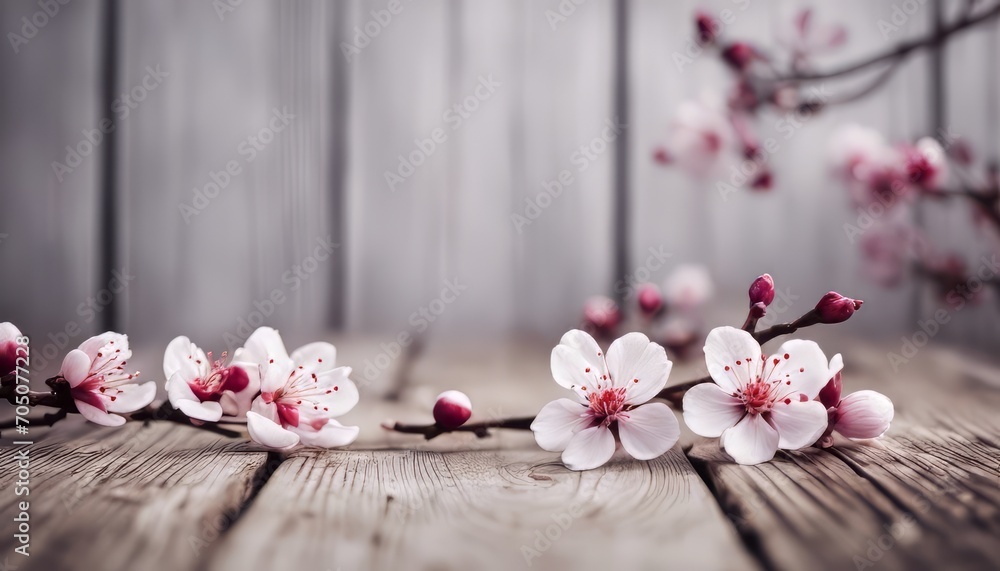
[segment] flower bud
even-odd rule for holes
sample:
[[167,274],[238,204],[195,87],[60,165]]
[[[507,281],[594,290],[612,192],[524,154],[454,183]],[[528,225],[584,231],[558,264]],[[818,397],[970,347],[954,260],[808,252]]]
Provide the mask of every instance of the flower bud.
[[770,275],[765,273],[754,280],[751,285],[748,292],[751,307],[758,303],[762,303],[765,307],[771,304],[775,295],[774,282]]
[[594,296],[586,301],[584,305],[584,320],[586,328],[592,331],[597,335],[602,336],[613,334],[621,318],[620,310],[614,300],[604,296]]
[[472,412],[471,407],[471,402],[468,396],[461,392],[453,390],[442,392],[437,398],[433,410],[433,415],[436,423],[446,428],[453,429],[462,426],[470,417]]
[[638,293],[638,303],[641,311],[646,315],[653,316],[660,310],[663,305],[663,299],[658,287],[653,284],[647,283],[639,286]]
[[711,16],[705,11],[700,10],[696,12],[695,19],[696,28],[699,38],[699,42],[703,45],[714,43],[717,37],[716,28]]
[[654,149],[653,158],[656,163],[662,165],[668,165],[673,162],[673,158],[669,152],[666,148],[661,146]]
[[728,65],[737,71],[745,71],[756,56],[756,51],[751,45],[743,42],[736,42],[726,47],[722,52],[722,58]]
[[829,324],[839,323],[847,320],[862,306],[863,301],[845,297],[836,292],[831,291],[824,295],[816,305],[815,309],[819,322]]
[[751,305],[749,313],[752,319],[759,319],[763,318],[766,314],[766,305],[762,302],[758,302],[752,305]]
[[21,356],[19,353],[21,333],[17,327],[8,322],[0,323],[0,376],[5,376],[16,371],[18,356],[26,357],[28,352],[21,350]]

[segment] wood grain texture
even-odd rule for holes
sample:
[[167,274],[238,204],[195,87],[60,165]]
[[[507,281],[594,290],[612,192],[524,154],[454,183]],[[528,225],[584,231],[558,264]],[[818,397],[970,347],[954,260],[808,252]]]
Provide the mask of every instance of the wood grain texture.
[[854,442],[841,438],[833,449],[782,453],[771,463],[748,467],[733,464],[714,441],[700,438],[688,455],[712,487],[726,513],[733,518],[745,540],[767,567],[781,569],[813,568],[844,569],[856,568],[901,569],[927,568],[996,569],[1000,564],[1000,435],[1000,424],[994,414],[1000,404],[1000,392],[956,373],[955,354],[926,349],[895,375],[887,374],[887,354],[863,347],[852,347],[845,371],[845,394],[854,388],[871,388],[888,394],[896,404],[896,417],[888,434],[878,441]]
[[[173,423],[161,422],[145,426],[137,421],[118,428],[88,430],[72,426],[74,434],[85,433],[74,440],[44,439],[31,447],[31,487],[30,491],[31,555],[26,559],[12,553],[16,545],[10,534],[3,534],[0,545],[20,571],[71,569],[129,570],[134,569],[192,569],[239,513],[261,471],[267,468],[267,453],[253,450],[248,445]],[[16,475],[15,448],[5,447],[0,454],[0,488],[7,492],[0,499],[0,518],[8,522],[16,515],[18,498],[13,492]]]
[[621,460],[591,472],[570,472],[555,462],[554,454],[525,449],[452,452],[400,450],[300,453],[282,465],[213,555],[208,568],[228,570],[298,568],[359,569],[569,569],[613,568],[658,569],[668,565],[686,569],[741,569],[756,567],[679,449],[649,463]]

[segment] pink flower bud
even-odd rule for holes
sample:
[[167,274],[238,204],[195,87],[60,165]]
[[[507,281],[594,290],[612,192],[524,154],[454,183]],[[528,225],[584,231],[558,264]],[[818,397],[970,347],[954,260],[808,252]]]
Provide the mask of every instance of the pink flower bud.
[[643,313],[650,316],[655,314],[660,310],[663,305],[663,299],[658,287],[653,284],[646,283],[639,286],[638,293],[638,303],[640,308]]
[[667,165],[672,162],[672,158],[670,154],[667,149],[661,146],[656,148],[653,154],[653,158],[656,163],[662,165]]
[[758,303],[762,303],[765,307],[771,304],[775,295],[774,282],[770,275],[765,273],[754,280],[749,289],[748,293],[751,306]]
[[722,58],[728,65],[737,71],[745,71],[756,56],[756,51],[751,45],[744,42],[736,42],[726,47],[722,52]]
[[468,396],[461,392],[453,390],[449,390],[440,394],[437,398],[433,410],[433,415],[436,423],[446,428],[453,429],[462,426],[470,417],[472,412],[471,407],[471,402]]
[[706,11],[698,10],[695,16],[695,22],[700,44],[710,44],[714,43],[717,37],[717,30],[712,18]]
[[17,361],[19,356],[26,357],[27,353],[22,350],[22,354],[18,355],[20,345],[18,341],[21,336],[20,330],[15,326],[8,322],[0,323],[0,376],[5,376],[16,371]]
[[584,307],[584,317],[585,327],[598,336],[612,335],[621,318],[621,313],[616,303],[610,298],[603,296],[594,296],[586,301]]
[[839,323],[847,320],[862,306],[863,301],[845,297],[836,292],[831,291],[824,295],[815,307],[819,322],[829,324]]

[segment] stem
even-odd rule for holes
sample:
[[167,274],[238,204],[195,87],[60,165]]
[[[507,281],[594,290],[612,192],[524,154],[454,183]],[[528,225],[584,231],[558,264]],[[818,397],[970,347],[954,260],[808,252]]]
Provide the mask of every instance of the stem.
[[16,427],[22,425],[31,427],[38,426],[46,426],[50,427],[67,417],[68,413],[65,409],[60,409],[53,413],[46,413],[41,418],[27,419],[19,423],[16,418],[2,423],[0,423],[0,430],[4,430]]
[[519,430],[528,430],[535,417],[514,417],[516,418],[499,419],[463,425],[455,428],[448,428],[436,423],[425,425],[404,424],[397,422],[387,422],[382,425],[385,429],[398,432],[424,435],[426,440],[430,440],[442,434],[450,432],[471,432],[480,438],[488,437],[490,428],[501,428]]
[[994,18],[1000,15],[1000,1],[990,9],[975,17],[964,17],[957,22],[924,37],[900,43],[896,47],[859,61],[825,72],[817,72],[795,73],[772,79],[772,81],[811,81],[835,78],[856,72],[885,61],[905,58],[914,51],[941,43],[954,34]]

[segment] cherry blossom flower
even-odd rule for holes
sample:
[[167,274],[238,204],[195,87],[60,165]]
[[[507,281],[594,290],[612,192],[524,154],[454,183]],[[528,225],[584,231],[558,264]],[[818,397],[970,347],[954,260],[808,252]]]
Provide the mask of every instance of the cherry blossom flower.
[[5,376],[16,371],[17,364],[19,343],[18,339],[22,337],[20,330],[10,322],[4,322],[0,324],[0,376]]
[[256,366],[241,367],[235,364],[226,365],[226,352],[220,360],[212,360],[212,352],[206,353],[183,335],[172,340],[165,351],[163,366],[169,400],[173,407],[193,419],[209,422],[217,422],[224,416],[236,420],[244,419],[254,397],[260,390],[259,372]]
[[925,190],[933,192],[942,189],[948,177],[948,166],[944,150],[936,140],[929,137],[921,138],[914,146],[906,145],[902,146],[901,150],[905,165],[906,176],[910,182]]
[[666,144],[657,151],[657,156],[670,159],[661,162],[675,163],[692,175],[703,177],[711,173],[718,165],[720,160],[730,147],[735,136],[731,123],[722,106],[704,101],[687,101],[680,104],[669,134]]
[[788,340],[770,357],[763,355],[760,346],[750,333],[731,327],[720,327],[710,331],[704,348],[708,370],[714,382],[696,385],[685,394],[683,401],[684,421],[693,432],[704,437],[721,437],[721,446],[739,464],[756,464],[770,460],[779,448],[794,450],[813,444],[827,427],[826,409],[820,402],[813,400],[830,378],[827,360],[819,346],[812,341]]
[[359,401],[358,389],[349,376],[352,368],[335,366],[336,352],[334,345],[323,342],[311,343],[297,349],[289,355],[277,331],[269,327],[260,327],[248,338],[243,348],[237,350],[234,355],[234,363],[242,367],[258,368],[261,394],[253,401],[250,411],[246,413],[248,430],[253,441],[271,448],[286,449],[300,444],[328,448],[348,445],[356,439],[359,429],[342,425],[333,419],[350,411]]
[[819,400],[827,408],[828,418],[827,429],[816,444],[823,448],[833,446],[832,432],[836,431],[846,437],[853,439],[870,439],[880,437],[887,431],[894,416],[894,407],[892,401],[883,394],[870,390],[864,390],[852,393],[841,400],[843,359],[838,353],[831,360],[829,366],[831,378],[819,394]]
[[714,285],[708,270],[704,266],[696,264],[683,264],[676,267],[664,282],[663,295],[667,304],[672,308],[694,309],[702,305],[711,298],[714,293]]
[[663,348],[640,333],[629,333],[613,342],[605,355],[595,340],[583,331],[573,330],[566,333],[550,355],[553,376],[557,383],[575,393],[576,399],[563,398],[553,401],[543,407],[531,426],[538,445],[547,451],[562,452],[562,462],[572,470],[593,469],[606,463],[616,451],[616,432],[622,448],[635,459],[646,460],[658,457],[673,447],[680,434],[679,425],[672,411],[663,403],[648,403],[666,384],[672,365]]
[[120,426],[126,419],[119,414],[134,412],[150,404],[156,396],[156,382],[139,383],[133,381],[140,373],[126,373],[127,360],[131,357],[127,336],[119,333],[107,332],[88,339],[67,354],[62,363],[60,374],[70,385],[70,392],[78,411],[89,421],[106,426]]

